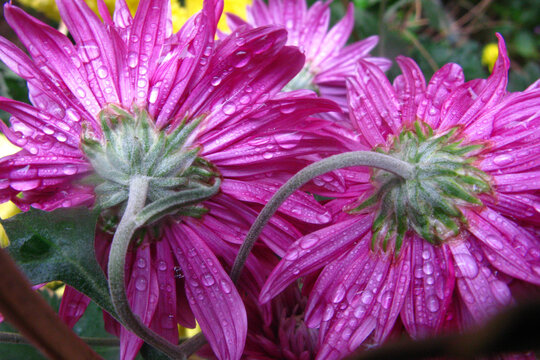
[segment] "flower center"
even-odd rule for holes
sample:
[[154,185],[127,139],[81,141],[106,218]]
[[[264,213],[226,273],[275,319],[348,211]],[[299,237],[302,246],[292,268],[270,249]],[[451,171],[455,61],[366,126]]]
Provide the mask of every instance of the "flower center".
[[406,232],[412,230],[424,239],[433,244],[437,244],[459,233],[459,228],[465,224],[466,220],[460,210],[460,206],[483,206],[477,195],[491,191],[487,175],[472,165],[475,159],[474,155],[482,149],[483,145],[461,145],[462,140],[458,139],[456,135],[458,129],[454,128],[441,135],[433,136],[433,130],[427,125],[416,121],[413,130],[405,130],[395,139],[388,150],[379,148],[375,150],[415,165],[415,176],[408,181],[383,170],[374,170],[372,178],[375,188],[374,193],[355,207],[350,206],[346,211],[350,213],[365,211],[364,209],[376,207],[375,218],[372,227],[372,250],[377,244],[386,252],[389,244],[393,244],[395,252],[399,253]]
[[[113,207],[123,208],[128,199],[130,179],[135,176],[145,176],[149,181],[149,185],[146,203],[172,204],[164,207],[161,216],[173,213],[181,215],[201,217],[207,210],[198,203],[208,198],[207,194],[199,199],[191,197],[188,207],[184,201],[182,206],[175,206],[186,190],[203,188],[211,189],[220,175],[215,167],[199,155],[201,148],[191,145],[193,135],[202,118],[181,125],[169,134],[156,128],[153,121],[145,110],[134,109],[132,113],[112,104],[100,112],[100,117],[104,139],[96,139],[89,134],[83,135],[82,148],[96,172],[86,180],[95,185],[96,200],[95,207],[101,211]],[[213,194],[217,192],[217,187]]]

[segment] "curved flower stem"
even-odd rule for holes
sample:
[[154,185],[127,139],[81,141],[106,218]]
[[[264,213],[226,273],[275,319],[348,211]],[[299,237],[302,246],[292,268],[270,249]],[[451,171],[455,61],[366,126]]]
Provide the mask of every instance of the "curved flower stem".
[[287,198],[295,191],[307,182],[320,175],[337,169],[354,166],[366,166],[373,167],[385,170],[406,179],[411,179],[414,175],[414,166],[408,163],[387,155],[368,151],[356,151],[335,155],[319,161],[308,166],[297,173],[286,182],[273,196],[261,211],[250,229],[240,249],[230,273],[230,277],[234,283],[237,281],[240,275],[246,260],[262,230],[276,211]]
[[173,359],[185,359],[186,355],[175,345],[171,343],[144,325],[138,317],[132,312],[126,295],[125,282],[125,258],[131,239],[137,228],[136,215],[142,210],[145,205],[148,189],[149,181],[147,177],[143,176],[135,176],[131,178],[129,186],[129,197],[125,211],[114,235],[110,251],[108,267],[109,284],[112,302],[119,318],[125,327],[150,345],[158,349]]

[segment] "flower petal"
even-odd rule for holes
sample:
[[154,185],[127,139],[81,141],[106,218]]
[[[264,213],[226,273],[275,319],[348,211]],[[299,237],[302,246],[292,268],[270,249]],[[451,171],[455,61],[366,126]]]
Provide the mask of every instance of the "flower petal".
[[502,306],[509,305],[512,301],[512,296],[507,284],[496,277],[491,268],[482,257],[481,250],[475,243],[475,239],[471,237],[469,239],[456,242],[450,242],[449,247],[454,259],[457,280],[456,284],[464,304],[475,322],[482,322],[494,315]]
[[441,110],[445,100],[456,88],[463,84],[464,80],[464,76],[462,68],[456,64],[451,63],[445,65],[434,74],[430,80],[421,100],[417,110],[417,117],[428,124],[433,128],[437,128],[440,122]]
[[58,314],[63,321],[71,328],[74,326],[84,313],[87,307],[90,302],[90,298],[79,292],[75,289],[70,286],[66,285],[62,298],[59,309]]
[[[151,323],[156,309],[159,292],[159,288],[154,268],[151,265],[150,245],[144,243],[135,250],[134,254],[135,258],[131,267],[131,274],[127,289],[127,296],[133,313],[138,316],[143,323],[148,327]],[[134,359],[143,343],[143,341],[130,331],[122,327],[120,331],[120,360],[130,360]]]
[[394,87],[396,90],[396,95],[401,106],[402,122],[403,126],[411,126],[416,120],[417,109],[421,99],[425,91],[425,79],[420,68],[418,66],[412,59],[402,56],[398,56],[396,60],[402,71],[403,75],[397,77],[394,82]]
[[220,359],[240,359],[245,343],[247,328],[247,319],[245,309],[241,299],[234,285],[223,269],[214,255],[203,241],[196,235],[185,233],[186,229],[176,224],[166,227],[166,236],[176,247],[175,255],[184,273],[186,294],[192,310],[213,350]]
[[469,223],[469,230],[477,239],[481,241],[483,249],[488,261],[497,269],[515,278],[521,279],[525,281],[540,285],[540,241],[532,234],[515,223],[489,208],[486,208],[479,213],[465,209],[464,213]]
[[369,230],[371,217],[361,219],[354,217],[348,220],[340,222],[309,234],[301,238],[292,245],[282,259],[269,276],[259,296],[260,302],[265,303],[282,291],[297,278],[313,272],[331,262],[348,249],[356,242]]
[[414,338],[421,338],[433,335],[440,330],[446,317],[448,308],[451,302],[454,288],[455,279],[452,260],[446,245],[434,246],[416,235],[411,238],[411,271],[413,275],[410,287],[405,299],[401,316],[404,325],[410,335]]

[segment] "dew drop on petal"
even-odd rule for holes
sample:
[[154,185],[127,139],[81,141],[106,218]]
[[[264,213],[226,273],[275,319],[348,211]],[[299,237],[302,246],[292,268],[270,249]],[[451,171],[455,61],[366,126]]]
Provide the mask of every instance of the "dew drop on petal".
[[373,293],[370,291],[366,291],[362,294],[361,298],[361,302],[366,305],[370,304],[373,298]]
[[508,305],[511,301],[512,300],[512,296],[507,284],[499,280],[496,280],[492,282],[491,281],[490,286],[493,294],[500,304],[504,305]]
[[310,248],[319,241],[319,237],[317,235],[313,234],[308,234],[310,235],[306,235],[300,242],[300,247],[303,249],[308,249]]
[[144,291],[147,289],[147,285],[148,283],[147,279],[141,276],[137,278],[135,284],[135,288],[140,291]]
[[220,283],[221,289],[222,289],[224,293],[228,294],[231,293],[232,289],[231,284],[228,282],[224,280],[221,280]]
[[391,291],[386,291],[381,295],[380,302],[382,306],[384,309],[388,309],[392,303],[393,297],[393,295]]
[[203,285],[208,286],[212,286],[215,282],[214,278],[210,274],[206,274],[202,277],[202,281]]
[[430,312],[434,313],[438,311],[440,308],[440,302],[438,298],[434,295],[431,295],[427,297],[426,302],[427,308]]
[[456,265],[459,269],[459,273],[463,276],[471,279],[477,276],[479,271],[477,264],[474,258],[468,254],[455,254],[454,257]]
[[137,267],[138,267],[142,269],[144,269],[146,266],[146,260],[143,258],[139,258],[137,261]]
[[101,79],[103,79],[107,77],[108,76],[108,72],[107,67],[103,66],[102,66],[97,69],[97,76]]
[[158,266],[158,270],[163,271],[167,270],[167,265],[165,261],[161,260],[160,262],[159,260]]
[[230,115],[234,114],[236,110],[236,106],[235,104],[231,102],[228,102],[224,104],[222,109],[224,114],[229,115]]
[[322,317],[322,321],[328,321],[332,318],[334,314],[334,310],[333,306],[329,304],[330,305],[327,305],[325,309]]
[[427,250],[426,250],[422,252],[422,257],[425,261],[426,260],[430,259],[431,255],[429,251]]
[[514,156],[509,154],[501,154],[503,155],[499,155],[493,158],[493,162],[495,165],[502,166],[508,165],[514,162],[515,160]]
[[343,284],[340,284],[336,290],[332,298],[332,302],[334,303],[338,303],[342,301],[346,293],[346,290]]
[[211,83],[212,86],[217,86],[221,83],[222,79],[219,77],[216,76],[212,78]]
[[272,159],[273,155],[273,153],[269,152],[264,152],[262,156],[263,156],[264,159],[268,160]]
[[159,93],[159,89],[155,87],[151,90],[149,97],[149,103],[154,104],[157,100]]
[[293,249],[286,253],[284,257],[287,260],[296,260],[299,256],[299,251],[297,249]]
[[128,56],[127,63],[130,68],[136,68],[138,64],[138,56],[136,52],[132,52],[128,54]]
[[432,263],[425,263],[423,266],[423,271],[426,275],[430,275],[433,274],[434,268]]
[[65,165],[62,170],[65,175],[73,175],[77,173],[77,167],[73,165]]
[[498,236],[491,234],[487,236],[486,235],[485,242],[493,248],[497,250],[502,250],[503,248],[503,244],[501,240],[500,240]]

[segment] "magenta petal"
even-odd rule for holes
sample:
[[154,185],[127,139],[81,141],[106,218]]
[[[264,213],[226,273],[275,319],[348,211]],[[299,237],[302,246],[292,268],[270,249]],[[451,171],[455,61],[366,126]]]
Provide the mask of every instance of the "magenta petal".
[[[279,209],[280,212],[309,223],[317,224],[326,223],[331,220],[331,216],[325,208],[321,205],[310,195],[303,192],[295,192],[283,203]],[[266,204],[269,200],[279,188],[279,184],[269,180],[266,181],[260,180],[256,182],[238,181],[230,179],[225,179],[221,186],[221,190],[225,193],[240,200],[262,204]]]
[[358,68],[355,74],[354,81],[348,80],[348,96],[351,118],[366,140],[372,147],[383,144],[387,135],[396,133],[402,123],[399,114],[399,104],[394,90],[383,72],[377,66],[360,59]]
[[[509,61],[506,52],[504,41],[498,34],[499,42],[499,56],[492,73],[486,82],[472,81],[464,84],[460,87],[460,91],[454,93],[443,109],[441,119],[440,129],[447,129],[456,125],[462,125],[467,126],[478,117],[483,111],[488,110],[500,101],[506,94],[506,88],[508,77]],[[490,126],[493,124],[488,124],[485,118],[484,126]]]
[[[157,275],[157,281],[159,288],[159,297],[157,302],[156,310],[150,327],[170,342],[176,345],[178,342],[178,333],[176,312],[177,310],[177,303],[175,273],[174,269],[175,265],[174,260],[170,246],[167,241],[160,241],[155,244],[155,254],[152,259],[152,264]],[[151,302],[157,301],[153,298],[156,294],[151,294]]]
[[489,265],[483,258],[481,251],[475,244],[475,238],[454,243],[449,243],[449,248],[453,256],[455,265],[457,279],[456,284],[464,304],[470,313],[475,322],[482,322],[489,318],[499,311],[502,306],[508,305],[513,301],[511,293],[506,283],[497,278]]
[[127,57],[128,72],[132,84],[135,84],[136,89],[132,95],[137,102],[142,105],[146,104],[148,95],[149,81],[152,77],[155,68],[162,55],[161,51],[166,38],[170,37],[171,33],[167,31],[171,16],[170,7],[170,2],[165,0],[149,0],[141,2],[134,17],[127,49],[128,52]]
[[[303,25],[302,34],[299,42],[295,44],[300,45],[305,49],[307,59],[311,60],[316,59],[321,49],[324,45],[323,42],[328,30],[328,27],[330,19],[330,10],[328,4],[318,1],[317,1],[308,9]],[[301,0],[296,3],[303,3]],[[332,46],[332,44],[327,44],[327,46]],[[290,45],[295,43],[289,42]]]
[[212,349],[220,359],[240,359],[245,343],[247,328],[247,317],[243,303],[234,285],[219,263],[217,259],[204,242],[196,236],[189,236],[180,225],[176,224],[166,228],[166,235],[170,242],[177,245],[175,255],[185,275],[185,285],[186,295],[195,316]]
[[66,285],[62,298],[58,314],[63,321],[71,328],[74,326],[84,313],[87,307],[90,302],[90,298],[79,292],[75,289],[70,286]]
[[406,296],[401,315],[403,323],[409,334],[414,338],[421,338],[435,334],[440,330],[447,314],[448,307],[451,303],[455,280],[452,260],[446,245],[434,246],[417,236],[410,237],[411,245],[411,271],[413,275],[410,288]]
[[401,69],[403,75],[397,77],[394,83],[394,87],[396,88],[396,95],[401,106],[402,122],[404,126],[411,126],[416,120],[417,108],[423,95],[425,92],[425,79],[420,68],[418,66],[412,59],[406,57],[400,56],[396,59]]
[[[135,256],[133,263],[130,267],[131,273],[127,289],[127,296],[132,310],[146,326],[150,325],[156,309],[159,292],[158,284],[156,276],[156,272],[151,265],[152,258],[150,252],[150,246],[147,244],[142,244],[136,249]],[[130,360],[134,359],[144,341],[128,330],[122,327],[120,333],[120,360]]]
[[80,104],[85,104],[85,108],[93,115],[97,115],[102,104],[94,91],[88,86],[87,76],[85,69],[80,65],[84,58],[80,57],[71,42],[67,37],[51,27],[42,23],[30,16],[20,9],[9,4],[5,6],[5,13],[6,19],[13,28],[21,40],[29,50],[35,62],[38,66],[47,68],[51,77],[58,83],[59,79],[71,92]]
[[[325,36],[321,43],[319,50],[314,58],[311,66],[314,68],[320,67],[328,58],[337,56],[342,47],[345,45],[353,28],[354,22],[354,4],[349,3],[346,14]],[[316,23],[321,23],[318,18]],[[331,12],[328,9],[327,12]],[[304,45],[301,42],[300,45]]]
[[537,237],[508,219],[489,208],[485,208],[480,214],[469,210],[463,212],[469,222],[469,230],[477,239],[481,241],[482,247],[489,262],[497,269],[515,278],[521,279],[525,281],[540,285],[540,242]]
[[[120,69],[118,69],[116,58],[121,58],[125,56],[121,48],[117,47],[106,27],[100,20],[96,14],[84,3],[70,0],[59,0],[57,4],[63,20],[66,24],[77,45],[78,55],[82,62],[88,78],[84,80],[89,84],[92,93],[96,96],[101,109],[106,103],[118,103],[119,101],[117,80]],[[110,29],[111,33],[116,30]],[[85,21],[80,21],[80,19],[85,19]]]
[[[384,293],[391,264],[391,257],[381,257],[373,254],[369,248],[368,241],[361,240],[365,244],[358,244],[356,248],[340,259],[339,268],[332,269],[330,264],[324,269],[313,289],[309,299],[309,303],[317,303],[317,307],[310,307],[306,313],[306,322],[310,327],[316,318],[310,318],[318,306],[322,310],[321,325],[320,329],[321,347],[317,359],[324,359],[326,354],[332,354],[336,351],[342,354],[338,358],[356,349],[375,328],[384,324],[378,324],[377,319],[382,306],[378,301]],[[400,294],[395,294],[389,299],[382,300],[390,308],[395,295],[397,304],[401,302],[397,297],[404,298],[405,287]],[[393,309],[392,313],[395,317],[400,312]]]
[[428,124],[433,128],[437,128],[440,122],[441,110],[445,100],[455,88],[463,84],[464,80],[464,76],[462,68],[456,64],[451,63],[445,65],[434,74],[429,82],[419,106],[417,110],[417,117]]
[[370,217],[362,220],[356,217],[324,228],[302,237],[291,246],[280,262],[272,272],[268,278],[262,290],[259,298],[262,303],[265,303],[282,291],[297,278],[313,272],[337,258],[341,253],[349,248],[364,235],[369,228]]

